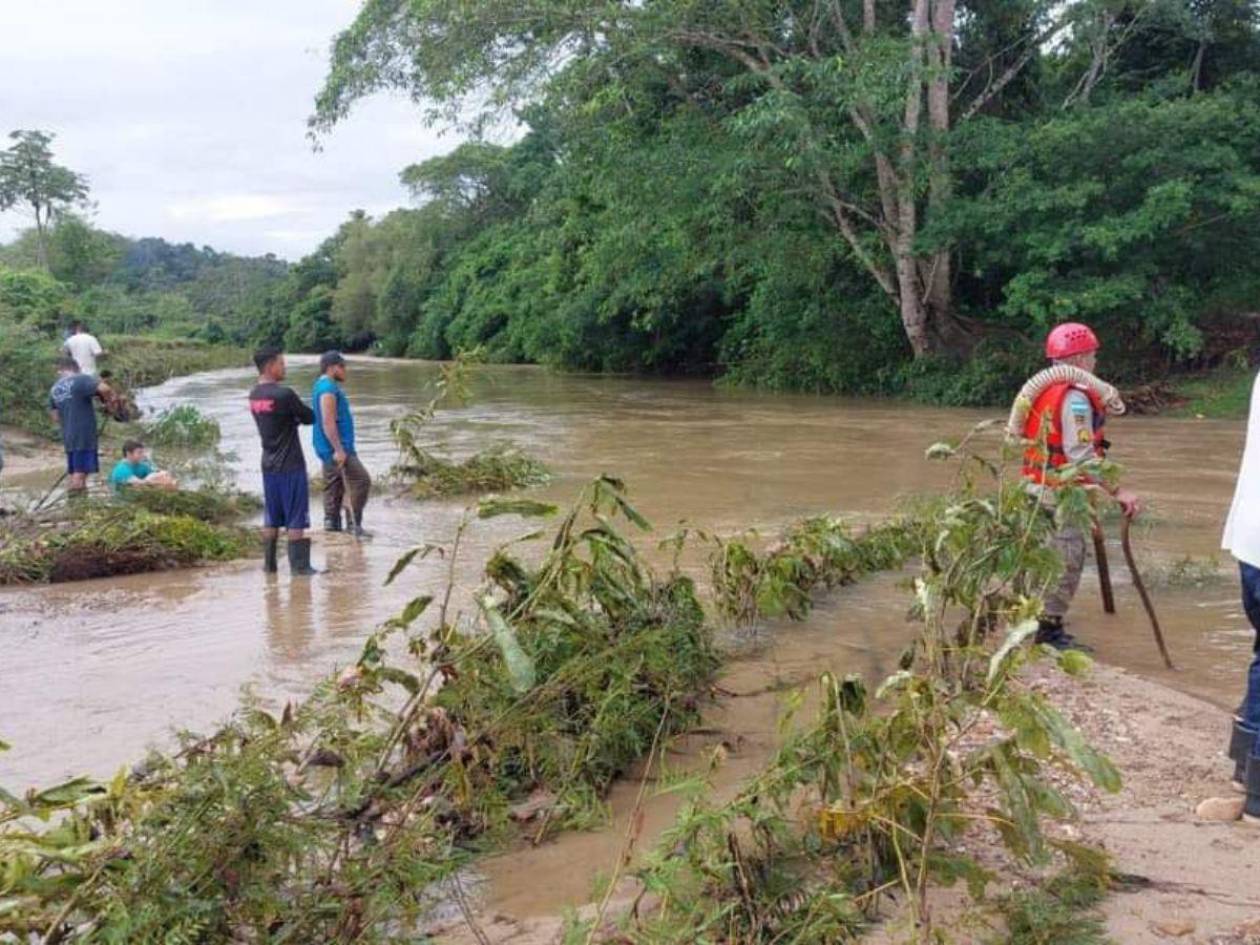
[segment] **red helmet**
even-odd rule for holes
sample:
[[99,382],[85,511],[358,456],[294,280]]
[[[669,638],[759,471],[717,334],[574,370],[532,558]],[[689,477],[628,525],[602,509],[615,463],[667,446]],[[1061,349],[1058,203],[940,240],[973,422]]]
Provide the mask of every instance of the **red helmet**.
[[1056,325],[1048,335],[1045,349],[1047,358],[1057,360],[1098,350],[1100,346],[1098,339],[1092,330],[1084,324],[1069,322]]

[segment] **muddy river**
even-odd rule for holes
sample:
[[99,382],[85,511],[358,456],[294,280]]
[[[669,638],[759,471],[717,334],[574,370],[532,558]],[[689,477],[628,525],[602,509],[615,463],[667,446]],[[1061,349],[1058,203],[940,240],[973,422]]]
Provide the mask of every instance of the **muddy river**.
[[[365,633],[422,590],[441,586],[446,565],[434,559],[414,567],[390,588],[382,584],[397,556],[416,543],[449,541],[466,502],[412,502],[377,496],[367,510],[372,543],[316,533],[315,563],[329,571],[313,580],[265,579],[256,560],[187,571],[0,592],[0,737],[13,745],[0,759],[0,784],[14,790],[80,773],[107,775],[180,727],[205,729],[232,710],[244,685],[275,701],[307,692],[314,679],[354,657]],[[727,534],[751,527],[768,534],[795,517],[825,511],[867,521],[891,511],[902,496],[947,486],[951,469],[923,458],[925,446],[995,414],[842,399],[723,390],[703,382],[560,375],[533,368],[495,367],[477,373],[471,405],[443,410],[431,428],[438,447],[458,456],[495,441],[510,441],[545,460],[556,476],[533,494],[566,504],[589,478],[606,471],[626,479],[636,506],[666,535],[682,520]],[[715,735],[679,749],[698,758],[718,738],[730,754],[718,787],[729,790],[772,749],[782,686],[808,681],[821,671],[881,673],[907,638],[906,590],[888,574],[833,594],[803,623],[763,627],[764,647],[731,663],[722,685],[736,695],[713,709]],[[1196,587],[1160,584],[1153,592],[1179,672],[1164,671],[1114,542],[1111,559],[1120,613],[1104,616],[1092,573],[1085,576],[1072,629],[1097,647],[1098,657],[1228,706],[1237,699],[1251,640],[1228,563],[1221,562],[1222,578]],[[1153,506],[1149,526],[1135,535],[1143,565],[1159,572],[1187,554],[1201,560],[1215,553],[1242,443],[1242,423],[1125,417],[1112,426],[1113,457],[1131,470],[1126,481]],[[635,787],[613,794],[614,825],[490,862],[492,904],[526,913],[584,900],[594,871],[610,869],[621,842],[620,824]],[[431,364],[353,361],[348,379],[363,460],[377,474],[392,464],[388,420],[427,401],[436,370]],[[179,379],[144,393],[148,408],[190,402],[218,420],[240,485],[259,490],[257,437],[244,400],[253,375],[244,369]],[[457,578],[471,587],[489,550],[525,531],[519,520],[503,518],[475,524]],[[311,359],[293,359],[290,381],[307,397],[315,372]],[[663,800],[649,805],[645,830],[652,835],[667,822],[675,802]]]

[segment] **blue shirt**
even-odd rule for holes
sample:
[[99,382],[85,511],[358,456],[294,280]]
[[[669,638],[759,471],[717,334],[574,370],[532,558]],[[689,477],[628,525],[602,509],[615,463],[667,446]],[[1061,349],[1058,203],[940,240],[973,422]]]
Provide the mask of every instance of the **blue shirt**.
[[313,445],[316,453],[322,461],[327,462],[333,460],[334,450],[323,430],[323,410],[321,400],[323,394],[330,393],[336,398],[336,421],[338,434],[343,448],[347,454],[355,455],[355,439],[354,424],[347,396],[339,384],[327,375],[323,375],[315,382],[312,393],[312,403],[316,416],[313,433]]
[[98,431],[93,400],[100,383],[96,376],[79,373],[60,377],[50,390],[49,408],[58,411],[65,452],[98,450]]
[[128,483],[132,478],[144,479],[153,473],[152,466],[146,462],[133,463],[124,459],[117,462],[110,473],[110,484],[115,492],[121,491],[122,486]]

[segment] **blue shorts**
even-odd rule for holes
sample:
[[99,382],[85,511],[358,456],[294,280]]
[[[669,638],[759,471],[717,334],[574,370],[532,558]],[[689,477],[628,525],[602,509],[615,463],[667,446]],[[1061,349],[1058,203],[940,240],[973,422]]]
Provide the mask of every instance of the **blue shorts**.
[[97,450],[75,450],[66,452],[68,474],[93,474],[99,472],[99,455]]
[[309,507],[309,485],[305,469],[290,472],[274,473],[263,472],[264,496],[264,527],[303,530],[310,528]]

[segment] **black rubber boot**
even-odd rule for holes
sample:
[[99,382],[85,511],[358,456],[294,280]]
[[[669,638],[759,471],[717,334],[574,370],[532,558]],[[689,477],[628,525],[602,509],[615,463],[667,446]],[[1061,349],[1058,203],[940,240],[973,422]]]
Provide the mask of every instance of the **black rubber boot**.
[[320,573],[317,569],[313,568],[310,563],[311,539],[306,538],[298,540],[290,540],[287,544],[287,550],[291,574],[295,576],[310,576]]
[[1246,800],[1243,812],[1243,820],[1256,825],[1260,825],[1260,756],[1252,754],[1247,758],[1246,775]]
[[272,537],[270,538],[265,538],[263,542],[264,552],[264,569],[265,573],[276,573],[278,570],[278,538]]
[[1063,628],[1063,618],[1059,616],[1047,616],[1039,617],[1039,627],[1034,639],[1035,644],[1044,644],[1061,651],[1068,650],[1076,650],[1089,653],[1093,651],[1091,647],[1077,640]]
[[339,532],[343,531],[343,525],[340,510],[334,515],[325,515],[324,528],[325,532]]
[[1246,776],[1247,762],[1256,740],[1256,730],[1237,718],[1233,720],[1228,752],[1228,757],[1235,763],[1232,785],[1240,793],[1246,791]]

